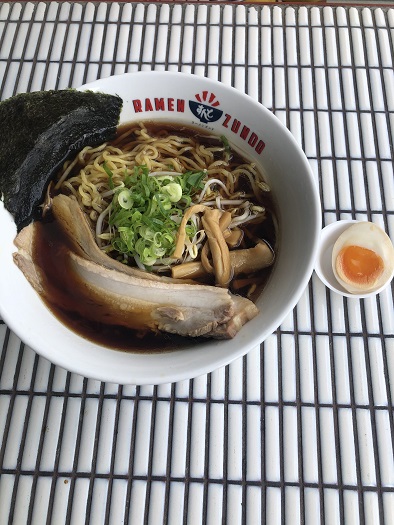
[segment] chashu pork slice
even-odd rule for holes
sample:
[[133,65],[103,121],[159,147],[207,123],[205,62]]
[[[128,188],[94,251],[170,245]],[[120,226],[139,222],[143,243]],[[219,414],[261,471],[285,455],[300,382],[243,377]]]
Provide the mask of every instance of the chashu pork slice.
[[250,300],[244,297],[236,295],[232,295],[234,310],[230,320],[216,327],[212,336],[217,339],[226,339],[233,338],[247,322],[253,319],[259,312],[257,306]]
[[139,330],[163,331],[184,336],[210,336],[214,337],[215,331],[218,327],[231,320],[234,314],[234,303],[230,294],[226,289],[216,287],[201,285],[177,284],[143,279],[112,270],[80,257],[74,253],[68,252],[69,262],[74,275],[77,279],[79,292],[85,300],[93,301],[95,305],[91,310],[95,320],[125,326]]
[[[66,247],[62,255],[70,269],[73,300],[68,304],[67,309],[73,308],[78,313],[95,321],[99,321],[109,325],[118,325],[140,330],[158,331],[193,337],[203,336],[221,339],[234,337],[244,324],[258,314],[258,308],[249,300],[232,294],[227,290],[220,287],[145,279],[109,268],[80,256]],[[34,237],[36,229],[42,225],[36,222],[24,228],[14,240],[19,252],[14,253],[14,261],[39,295],[45,300],[48,292],[48,280],[42,269],[34,260]]]
[[31,285],[39,295],[45,295],[45,286],[41,270],[42,269],[33,262],[34,244],[33,246],[36,223],[31,223],[22,229],[16,237],[14,241],[15,246],[18,248],[18,252],[13,253],[13,258],[14,262],[22,272]]

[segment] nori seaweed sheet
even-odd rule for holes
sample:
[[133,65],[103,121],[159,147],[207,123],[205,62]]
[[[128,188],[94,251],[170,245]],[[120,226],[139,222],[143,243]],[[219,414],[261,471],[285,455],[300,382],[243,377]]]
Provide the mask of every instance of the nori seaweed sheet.
[[18,231],[35,219],[39,219],[41,215],[40,205],[43,201],[47,186],[64,162],[71,156],[86,146],[96,146],[115,137],[123,100],[118,96],[88,91],[82,92],[72,89],[64,90],[53,90],[19,94],[0,103],[0,120],[2,130],[0,144],[0,197],[2,193],[5,208],[13,215]]

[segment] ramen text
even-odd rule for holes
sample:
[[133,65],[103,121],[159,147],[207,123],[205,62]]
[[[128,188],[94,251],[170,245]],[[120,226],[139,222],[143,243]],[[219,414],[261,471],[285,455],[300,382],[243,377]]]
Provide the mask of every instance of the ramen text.
[[162,111],[179,112],[183,113],[185,108],[185,100],[181,99],[167,98],[155,98],[151,100],[149,97],[144,100],[136,99],[132,101],[134,109],[136,113],[147,111]]

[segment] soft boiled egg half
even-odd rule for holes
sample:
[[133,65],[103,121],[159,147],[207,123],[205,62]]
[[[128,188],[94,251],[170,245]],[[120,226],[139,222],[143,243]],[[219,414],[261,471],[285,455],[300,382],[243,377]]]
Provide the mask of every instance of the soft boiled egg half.
[[335,242],[332,253],[332,269],[337,280],[349,293],[356,294],[373,292],[379,289],[391,280],[394,274],[394,247],[388,235],[378,226],[370,222],[359,222],[353,224],[342,233]]

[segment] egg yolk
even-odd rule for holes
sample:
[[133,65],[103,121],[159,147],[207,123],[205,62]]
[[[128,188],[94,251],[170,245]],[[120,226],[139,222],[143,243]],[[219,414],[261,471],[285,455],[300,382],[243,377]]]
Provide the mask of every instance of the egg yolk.
[[351,282],[362,285],[366,285],[375,282],[377,278],[381,275],[384,269],[383,259],[373,251],[369,249],[359,246],[351,245],[343,248],[338,255],[338,263],[345,277]]

